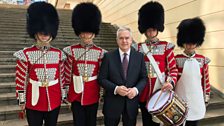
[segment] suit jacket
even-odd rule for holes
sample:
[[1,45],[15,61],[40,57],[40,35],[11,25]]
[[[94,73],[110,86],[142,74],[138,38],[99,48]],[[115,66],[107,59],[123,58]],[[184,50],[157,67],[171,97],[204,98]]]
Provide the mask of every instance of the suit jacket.
[[131,53],[130,51],[128,70],[126,80],[124,77],[122,65],[120,57],[119,50],[117,49],[113,51],[106,54],[105,55],[102,62],[99,75],[98,77],[99,83],[105,90],[104,104],[103,107],[103,114],[108,117],[113,118],[117,118],[121,115],[125,108],[127,109],[126,111],[128,114],[130,118],[136,118],[137,114],[138,107],[139,95],[138,95],[132,99],[130,99],[126,96],[124,97],[117,94],[116,96],[114,93],[115,87],[123,85],[129,88],[134,87],[138,88],[139,94],[140,94],[144,87],[145,87],[147,78],[146,73],[146,68],[144,60],[144,56],[143,54],[136,51],[132,48],[131,49]]

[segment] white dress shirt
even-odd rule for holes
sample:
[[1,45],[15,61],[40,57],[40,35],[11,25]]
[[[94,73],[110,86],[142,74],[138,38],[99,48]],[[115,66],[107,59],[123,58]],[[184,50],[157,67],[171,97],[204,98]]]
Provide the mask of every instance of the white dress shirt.
[[[126,57],[128,61],[129,62],[130,53],[131,49],[130,49],[126,52],[123,52],[119,47],[119,51],[121,62],[122,64],[124,56],[124,53],[128,54],[127,55]],[[116,91],[118,87],[119,86],[116,86],[114,91],[114,95],[118,94],[116,92]],[[139,93],[137,88],[136,87],[132,87],[136,90],[137,96],[138,94]]]

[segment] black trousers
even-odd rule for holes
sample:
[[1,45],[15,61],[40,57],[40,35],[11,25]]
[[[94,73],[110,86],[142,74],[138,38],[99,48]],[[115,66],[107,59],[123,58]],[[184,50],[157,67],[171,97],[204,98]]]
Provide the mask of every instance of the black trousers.
[[[194,121],[186,121],[185,126],[198,126],[198,120]],[[180,125],[183,126],[183,125],[184,124]]]
[[72,101],[72,105],[71,107],[73,115],[73,122],[74,126],[96,126],[97,112],[98,107],[98,103],[97,103],[90,105],[82,106],[80,102],[74,101],[73,103]]
[[[124,107],[124,111],[122,113],[122,120],[123,126],[136,126],[136,117],[134,118],[130,118],[127,112],[126,105]],[[116,118],[114,118],[108,117],[104,115],[104,120],[105,126],[118,126],[118,125],[120,121],[120,117]]]
[[53,110],[48,112],[44,112],[35,110],[27,109],[26,107],[26,113],[28,124],[30,126],[41,126],[43,125],[43,121],[44,121],[44,125],[47,126],[56,126],[59,112],[60,108],[61,107],[57,107],[57,108]]
[[160,126],[160,124],[159,123],[155,123],[152,119],[152,115],[150,114],[146,108],[146,102],[140,102],[139,104],[140,106],[142,117],[143,126]]

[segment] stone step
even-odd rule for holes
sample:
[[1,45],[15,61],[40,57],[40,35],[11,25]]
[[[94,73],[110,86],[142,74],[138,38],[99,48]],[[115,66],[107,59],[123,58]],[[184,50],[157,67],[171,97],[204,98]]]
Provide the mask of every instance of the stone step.
[[[25,22],[26,20],[26,18],[25,13],[17,14],[19,13],[7,13],[9,14],[5,13],[7,14],[0,14],[1,18],[0,20],[6,22],[6,20],[10,20],[14,22]],[[11,16],[13,17],[9,17],[9,15]],[[18,20],[15,20],[16,19]]]
[[213,91],[212,90],[211,95],[210,104],[206,107],[207,111],[204,119],[202,119],[199,123],[200,126],[224,126],[224,99],[216,93]]
[[[13,47],[9,48],[9,46],[4,48],[2,47],[0,47],[0,50],[3,51],[14,51],[15,52],[24,48],[25,47],[15,48],[11,48]],[[0,64],[0,65],[6,64],[8,63],[5,63],[1,64],[1,61]]]
[[[20,21],[26,21],[26,12],[16,13],[10,13],[8,12],[4,13],[4,12],[0,14],[0,15],[2,18],[0,20],[3,20],[4,21],[8,19],[11,20],[14,18],[15,20],[15,18],[19,20]],[[59,19],[66,22],[70,22],[71,20],[70,21],[72,14],[70,15],[65,15],[59,14]],[[9,15],[13,16],[11,17],[7,16]],[[15,21],[17,21],[16,19]]]
[[[18,120],[18,113],[21,111],[19,106],[17,105],[7,105],[9,106],[4,106],[0,108],[0,122],[4,123],[5,124],[12,124],[9,122],[15,122],[13,121]],[[59,125],[66,125],[66,126],[70,124],[71,125],[73,123],[72,118],[72,113],[70,109],[69,110],[68,105],[62,104],[61,107],[58,121],[59,123]],[[102,105],[103,104],[99,104],[97,115],[97,121],[98,125],[101,124],[102,126],[103,122]],[[25,123],[27,122],[22,122]]]
[[[0,121],[0,125],[5,126],[28,126],[27,120],[26,119],[20,120],[22,119],[14,119],[12,120]],[[70,122],[70,124],[72,124],[72,118],[73,120],[72,115],[72,113],[68,113],[64,114],[59,114],[58,121],[58,122],[57,126],[66,126],[63,124]],[[65,125],[67,126],[71,126],[73,125]]]
[[[0,35],[1,37],[5,37],[5,35],[9,36],[13,36],[15,39],[18,35],[18,37],[22,36],[20,37],[29,39],[29,37],[26,30],[24,29],[19,28],[17,29],[0,29],[0,33],[1,33]],[[78,38],[75,34],[73,30],[69,30],[63,29],[64,30],[59,30],[58,33],[57,38],[70,38],[75,39],[73,38]],[[106,30],[100,30],[98,36],[97,34],[96,38],[101,38],[99,37],[105,38],[109,38],[113,36],[113,38],[116,38],[116,30],[113,31],[108,29]],[[21,30],[18,30],[19,29]]]
[[[1,32],[1,34],[0,35],[2,40],[12,38],[18,37],[19,38],[24,38],[22,39],[26,38],[28,40],[32,40],[27,34],[26,36],[26,31],[22,32],[9,31],[7,32]],[[74,33],[75,32],[65,32],[59,31],[57,37],[55,38],[60,39],[77,39],[78,41],[79,37],[75,36]],[[99,33],[96,38],[102,38],[100,37],[109,38],[116,38],[116,37],[115,33],[109,32],[105,32],[103,33]]]
[[[22,111],[21,110],[17,103],[17,101],[15,98],[15,104],[11,104],[2,106],[0,106],[0,121],[10,120],[17,119],[18,117],[18,112]],[[62,114],[66,113],[70,113],[71,111],[68,105],[66,104],[61,104],[60,113]],[[102,109],[102,103],[100,103],[98,109],[100,112]],[[13,95],[10,93],[6,93],[6,95]],[[14,95],[15,97],[15,92]],[[0,99],[2,96],[1,94],[1,96]]]
[[[24,32],[24,34],[26,33],[26,29],[24,28],[27,26],[15,27],[3,27],[1,26],[14,25],[17,23],[13,23],[11,24],[0,24],[0,29],[1,33],[15,32],[19,33],[17,32]],[[61,28],[60,28],[58,32],[63,31],[63,33],[69,33],[67,32],[72,33],[74,34],[74,32],[71,26],[67,26],[69,27]],[[100,34],[105,33],[112,31],[114,34],[116,31],[117,30],[113,30],[113,31],[108,28],[101,28],[99,32]]]
[[26,12],[27,7],[23,8],[17,8],[20,7],[20,5],[17,7],[12,7],[14,8],[8,7],[4,7],[8,5],[9,5],[10,6],[12,5],[7,4],[7,5],[1,4],[3,6],[0,7],[1,11],[3,11],[4,13],[4,11],[8,13],[8,12],[13,13],[19,13]]
[[[200,121],[199,124],[201,126],[223,126],[224,124],[223,118],[224,112],[222,108],[222,110],[216,109],[217,110],[212,110],[207,112],[205,118]],[[73,126],[72,113],[70,112],[66,113],[60,113],[59,115],[58,122],[57,126]],[[15,119],[3,121],[0,121],[0,125],[1,124],[5,126],[22,126],[20,125],[27,126],[28,124],[26,119],[22,120],[20,120],[17,118]],[[103,126],[104,124],[102,110],[98,110],[97,117],[97,126]],[[140,111],[137,117],[137,122],[136,126],[142,126],[141,113]],[[119,126],[122,126],[122,122],[121,123],[120,121]]]
[[[21,14],[11,14],[3,15],[0,13],[1,18],[0,19],[1,23],[0,24],[4,23],[13,24],[11,23],[16,23],[19,24],[13,27],[25,26],[26,24],[26,15],[25,13]],[[65,27],[67,26],[71,27],[72,25],[71,19],[70,15],[69,17],[67,17],[63,15],[59,15],[60,25],[60,27]],[[102,22],[100,26],[101,28],[108,27],[112,26],[111,23],[103,22]],[[17,18],[15,21],[15,17],[18,17],[20,18]],[[8,27],[12,27],[14,26],[10,26]]]
[[[17,7],[11,7],[12,6],[11,4],[2,4],[0,5],[0,10],[3,11],[3,12],[6,11],[6,12],[12,12],[13,13],[23,12],[24,11],[25,12],[27,8],[27,7],[24,8],[20,8],[21,6],[20,5],[17,5]],[[13,5],[13,6],[15,6]],[[9,7],[10,6],[10,7]]]
[[[10,58],[1,58],[0,61],[0,65],[15,65],[16,63],[16,58],[10,56]],[[0,74],[1,76],[1,72]]]
[[[17,113],[20,111],[17,105],[17,101],[15,95],[15,68],[16,60],[13,56],[14,52],[24,48],[24,47],[28,47],[33,44],[33,40],[28,37],[26,30],[26,8],[20,9],[2,9],[0,4],[0,12],[1,10],[0,17],[0,42],[2,46],[0,48],[0,69],[1,73],[0,76],[0,120],[4,119],[6,121],[0,121],[0,125],[2,124],[10,126],[15,125],[27,125],[27,123],[9,123],[7,122],[13,122],[8,120],[17,119]],[[62,49],[63,47],[68,46],[80,41],[78,37],[75,35],[73,30],[71,26],[71,17],[72,11],[59,10],[60,21],[60,25],[57,38],[52,44],[54,46]],[[107,50],[111,50],[117,47],[116,40],[116,30],[112,30],[115,28],[109,23],[102,23],[100,33],[94,41],[96,45],[101,46]],[[72,124],[72,116],[68,109],[62,106],[62,111],[60,115],[59,121],[59,125],[65,125]],[[102,119],[102,112],[97,112],[101,114]],[[64,119],[62,118],[64,114]],[[70,116],[68,119],[68,115]]]
[[[19,44],[24,43],[29,44],[34,42],[34,40],[33,39],[28,37],[29,36],[24,36],[24,34],[17,35],[13,36],[13,34],[3,34],[1,35],[0,36],[0,43],[5,44],[3,45],[8,44]],[[73,42],[73,43],[76,42],[80,42],[80,39],[77,37],[73,35],[75,34],[71,33],[66,34],[68,33],[64,34],[58,34],[58,35],[53,42],[61,44],[59,43],[64,42],[70,42],[69,44]],[[92,40],[96,43],[100,43],[104,41],[106,41],[106,42],[102,44],[112,43],[116,42],[116,36],[112,34],[105,34],[103,35],[99,35],[95,38]]]
[[199,122],[199,126],[224,126],[224,122],[222,121],[217,122],[216,120],[209,120],[209,123],[205,123],[205,124]]
[[[62,113],[59,114],[57,126],[73,126],[73,119],[71,111],[70,113],[66,113],[62,114]],[[28,124],[27,125],[27,121],[25,118],[24,120],[14,119],[15,120],[5,121],[1,121],[0,125],[1,124],[3,124],[5,126],[27,126]],[[103,124],[103,115],[100,109],[97,114],[97,126],[102,126]]]
[[14,82],[15,80],[15,73],[0,73],[0,81],[1,83],[10,82]]
[[[15,86],[13,90],[13,88],[9,88],[10,93],[0,93],[0,102],[1,100],[0,105],[0,109],[6,107],[4,106],[8,106],[17,105],[16,95],[15,90]],[[0,116],[0,121],[1,120],[1,116]],[[2,111],[3,113],[4,109]],[[1,115],[1,111],[0,112],[0,114]],[[7,86],[9,85],[4,85]],[[6,88],[5,91],[7,90]],[[11,84],[10,86],[12,86]]]
[[15,51],[0,51],[0,59],[3,58],[13,57],[13,55]]
[[[17,27],[26,26],[26,16],[25,14],[19,15],[12,15],[8,14],[12,17],[5,17],[9,15],[1,15],[0,13],[1,19],[0,18],[1,23],[0,24],[18,24],[13,26],[9,25],[9,27]],[[63,27],[67,27],[71,28],[72,24],[70,15],[69,17],[60,16],[59,18],[60,22],[60,25],[58,26]],[[113,26],[111,24],[111,23],[102,22],[100,26],[101,28],[105,28]],[[15,16],[16,17],[18,16],[17,20],[15,20]]]
[[[73,120],[72,113],[66,113],[64,114],[59,114],[57,125],[58,126],[73,126]],[[24,120],[14,119],[15,120],[5,121],[0,121],[0,125],[3,124],[1,125],[8,126],[27,126],[28,124],[27,125],[27,121],[25,118]],[[100,109],[97,114],[97,126],[104,126],[103,115]],[[142,126],[141,117],[141,116],[142,115],[138,114],[137,122],[136,126]],[[118,126],[122,126],[122,123],[121,120]]]
[[[11,82],[3,83],[1,81],[0,86],[0,95],[3,94],[4,95],[6,93],[12,93],[14,94],[10,97],[15,97],[14,93],[15,95],[15,89],[16,85],[15,82]],[[0,102],[0,106],[5,104],[6,103]],[[2,98],[4,99],[3,95]],[[7,99],[6,97],[5,99]]]
[[[26,21],[24,20],[13,20],[13,18],[11,19],[5,18],[7,19],[5,19],[1,17],[0,22],[0,27],[1,25],[0,29],[3,30],[18,30],[18,31],[22,30],[26,30]],[[72,24],[71,22],[67,21],[65,22],[61,22],[59,26],[59,29],[63,29],[71,31],[73,31]],[[100,30],[104,31],[110,28],[110,26],[106,26],[108,25],[103,23],[100,27]],[[10,23],[9,21],[10,19]],[[16,24],[18,25],[15,25]]]
[[[20,28],[26,30],[26,20],[22,20],[18,19],[19,20],[14,20],[14,16],[13,18],[9,19],[11,18],[5,18],[7,19],[1,18],[0,20],[0,24],[1,28],[0,26],[1,29],[6,29],[7,31],[7,28],[12,29],[18,30],[18,28]],[[68,20],[65,21],[61,20],[60,22],[59,29],[73,30],[72,25],[72,23]],[[106,23],[102,23],[100,27],[100,30],[105,30],[113,28],[114,30],[114,27],[110,24]],[[62,18],[64,18],[63,16]]]
[[[71,22],[64,22],[63,24],[62,22],[59,28],[60,29],[67,31],[67,30],[72,31],[73,31],[72,25]],[[115,30],[116,32],[116,30],[112,25],[108,25],[102,24],[100,27],[100,31],[111,30]]]
[[215,109],[211,109],[207,110],[205,118],[200,121],[199,125],[202,126],[224,126],[224,108],[217,108]]
[[[1,106],[0,111],[0,121],[4,121],[9,120],[18,119],[18,114],[21,110],[19,106],[17,105],[9,105],[7,106]],[[69,109],[67,105],[63,104],[62,105],[60,111],[61,114],[66,113],[70,113],[71,110]]]
[[[10,42],[13,43],[18,43],[15,41],[22,41],[23,43],[26,42],[31,42],[35,41],[31,38],[29,38],[26,34],[25,36],[25,32],[23,33],[19,33],[21,32],[17,33],[16,32],[14,33],[4,33],[0,34],[0,41],[1,39],[0,43],[6,43],[6,44]],[[62,33],[64,34],[59,33],[54,41],[58,42],[63,41],[80,41],[80,40],[76,35],[75,37],[74,33]],[[94,37],[94,41],[97,43],[98,39],[99,41],[103,40],[112,41],[110,40],[115,41],[116,41],[116,37],[113,33],[109,33],[107,34],[99,34],[95,39]]]
[[[0,65],[0,69],[1,73],[11,73],[15,72],[15,65]],[[11,57],[12,57],[12,56],[11,55]]]
[[[24,15],[26,12],[27,11],[22,11],[14,12],[6,10],[4,10],[0,9],[2,13],[0,15],[5,17],[8,18],[10,14],[11,15],[18,17]],[[18,19],[19,19],[20,18],[18,18]]]
[[26,13],[26,9],[21,9],[9,8],[11,9],[6,8],[4,9],[0,8],[0,10],[3,12],[0,14],[6,14],[4,15],[11,14],[19,14]]
[[[2,37],[4,37],[3,35],[7,34],[11,35],[10,34],[15,36],[20,35],[22,35],[23,38],[27,36],[28,36],[26,31],[27,30],[22,27],[16,28],[11,28],[5,27],[7,28],[0,28],[0,32],[2,35]],[[58,34],[57,38],[58,37],[69,35],[71,35],[73,36],[69,36],[73,38],[76,37],[76,36],[72,28],[61,28],[58,30]],[[116,30],[112,30],[109,28],[103,29],[101,28],[99,32],[99,35],[97,35],[101,37],[107,36],[112,34],[112,35],[116,36]],[[14,25],[16,24],[11,24]],[[5,23],[4,25],[6,25]]]
[[[23,5],[18,5],[18,7],[17,7],[10,8],[12,7],[7,8],[9,7],[5,8],[6,5],[4,5],[0,7],[0,10],[4,12],[3,13],[5,12],[10,13],[19,13],[19,14],[23,12],[26,13],[27,9],[27,6],[22,7],[24,8],[19,8]],[[72,13],[72,10],[57,9],[58,13],[61,14],[68,14]]]
[[[18,13],[16,12],[24,11],[25,12],[26,11],[28,6],[24,5],[19,5],[5,4],[1,4],[0,6],[0,10],[13,12]],[[72,12],[72,10],[66,9],[57,9],[58,13],[66,14]]]
[[[14,16],[14,14],[11,18],[2,16],[0,20],[0,24],[4,29],[7,25],[10,28],[24,28],[25,30],[26,26],[25,28],[26,24],[26,19],[24,18],[27,18],[23,15],[20,15],[18,20],[18,17],[16,21]],[[72,22],[70,20],[70,16],[69,18],[65,17],[60,17],[60,23],[59,28],[67,28],[72,29]],[[111,24],[109,23],[105,23],[103,22],[100,27],[102,28],[100,29],[108,29],[106,28],[111,27]]]

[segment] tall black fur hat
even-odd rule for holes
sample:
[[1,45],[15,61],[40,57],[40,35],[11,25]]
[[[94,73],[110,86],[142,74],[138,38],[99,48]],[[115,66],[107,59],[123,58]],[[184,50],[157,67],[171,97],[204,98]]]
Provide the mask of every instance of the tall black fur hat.
[[183,47],[184,42],[185,44],[189,43],[193,44],[197,44],[197,46],[201,46],[202,45],[204,40],[205,32],[206,29],[204,24],[202,20],[201,19],[196,17],[197,18],[187,19],[186,19],[182,21],[181,22],[177,28],[178,29],[177,38],[177,44],[179,47]]
[[31,38],[35,38],[35,34],[36,34],[39,32],[41,32],[45,34],[50,34],[54,40],[55,36],[56,37],[58,29],[59,23],[59,18],[56,10],[54,6],[48,3],[44,2],[35,2],[30,5],[27,11],[27,31]]
[[81,32],[88,32],[95,33],[96,36],[99,32],[101,21],[101,13],[97,6],[92,3],[88,2],[84,3],[81,3],[76,6],[73,11],[72,18],[72,26],[74,31],[77,36],[79,36]]
[[161,32],[163,32],[164,28],[164,9],[162,5],[160,3],[151,1],[149,2],[148,2],[141,7],[138,13],[138,28],[140,32],[141,33],[145,33],[148,28],[154,28]]

